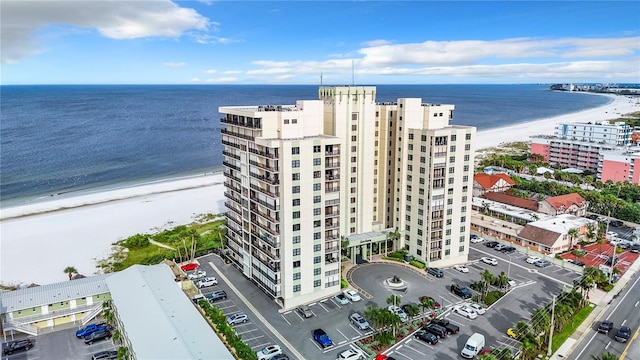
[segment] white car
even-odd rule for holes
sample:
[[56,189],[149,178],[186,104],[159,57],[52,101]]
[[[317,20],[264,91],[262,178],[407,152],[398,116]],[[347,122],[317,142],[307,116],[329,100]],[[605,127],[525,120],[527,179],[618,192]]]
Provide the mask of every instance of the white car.
[[207,276],[206,271],[205,271],[198,270],[187,275],[189,280],[194,280],[206,277]]
[[466,305],[472,309],[479,315],[483,315],[486,311],[486,309],[482,306],[476,303],[471,303]]
[[493,265],[494,266],[498,265],[497,259],[488,257],[483,257],[482,256],[481,261],[487,264]]
[[478,315],[476,311],[472,308],[466,305],[459,305],[455,307],[454,306],[454,311],[461,315],[470,319],[476,319]]
[[343,293],[349,300],[353,302],[360,301],[361,299],[360,295],[355,291],[350,289],[346,290],[344,290]]
[[388,308],[388,311],[399,316],[401,321],[405,323],[408,319],[408,317],[406,313],[399,307],[392,305],[391,304]]
[[512,287],[516,286],[516,282],[513,279],[509,278],[508,280],[508,284]]
[[257,359],[260,360],[264,360],[269,359],[277,355],[282,354],[282,350],[280,346],[278,345],[269,345],[257,353]]
[[218,284],[217,279],[214,277],[207,277],[198,281],[196,284],[197,287],[200,288],[213,286]]
[[364,358],[365,357],[363,353],[361,351],[357,351],[353,349],[349,349],[342,352],[337,356],[337,360],[359,360]]
[[479,243],[484,241],[484,239],[480,237],[474,237],[476,238],[471,238],[470,241],[472,243]]
[[541,258],[536,256],[530,256],[526,258],[526,262],[530,264],[533,264],[539,260],[541,260]]
[[454,269],[463,273],[468,273],[469,271],[469,269],[464,265],[454,265],[453,267]]

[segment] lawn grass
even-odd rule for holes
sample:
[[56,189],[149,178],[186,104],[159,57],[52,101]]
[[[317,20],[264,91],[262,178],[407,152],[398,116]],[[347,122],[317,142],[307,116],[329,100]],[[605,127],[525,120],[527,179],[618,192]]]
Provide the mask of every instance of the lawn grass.
[[553,336],[552,348],[552,352],[555,353],[559,347],[563,344],[568,337],[572,335],[575,331],[589,315],[595,308],[591,303],[577,313],[571,320],[566,323],[561,333]]

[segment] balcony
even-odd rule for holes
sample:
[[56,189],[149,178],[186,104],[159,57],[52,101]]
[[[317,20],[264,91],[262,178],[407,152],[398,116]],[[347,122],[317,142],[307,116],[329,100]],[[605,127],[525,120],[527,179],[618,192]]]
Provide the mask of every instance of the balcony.
[[280,259],[279,257],[269,251],[266,246],[262,245],[261,247],[258,242],[258,241],[253,240],[252,242],[253,248],[252,254],[254,257],[258,257],[264,260],[264,256],[257,256],[256,253],[264,254],[265,255],[272,260],[277,261],[281,260]]
[[250,184],[250,188],[264,194],[268,195],[274,198],[278,198],[280,196],[279,191],[271,191],[270,188],[263,188],[258,186],[254,184]]
[[248,148],[249,152],[266,158],[272,159],[276,159],[278,158],[277,154],[275,154],[258,150],[254,148]]
[[325,193],[329,193],[336,192],[340,191],[340,187],[338,186],[333,186],[335,187],[331,187],[325,188]]
[[241,160],[241,158],[240,156],[229,151],[224,150],[222,151],[223,155],[228,156],[232,158],[237,160]]
[[328,161],[326,162],[325,163],[325,168],[329,169],[330,168],[339,168],[340,166],[340,162],[332,161],[334,162]]
[[256,173],[250,172],[251,177],[255,178],[261,181],[268,183],[268,184],[275,185],[279,184],[279,181],[277,177],[273,177],[261,175]]
[[326,174],[325,177],[327,181],[332,181],[341,179],[340,178],[340,174]]
[[335,263],[339,261],[339,258],[331,255],[326,255],[325,258],[325,264],[328,264]]
[[260,211],[258,207],[256,206],[252,206],[251,209],[251,211],[255,213],[265,219],[275,224],[279,223],[279,220],[270,216],[270,215],[265,212]]
[[224,139],[221,141],[223,145],[231,146],[240,150],[246,151],[246,145],[233,143]]
[[268,166],[259,162],[253,160],[249,160],[249,163],[254,166],[261,168],[268,171],[277,173],[280,170],[276,167]]
[[224,129],[222,129],[220,130],[222,134],[235,137],[240,138],[251,141],[255,141],[255,138],[256,137],[239,133],[238,133]]
[[228,167],[237,171],[241,171],[241,168],[239,166],[232,164],[232,163],[225,160],[224,159],[223,164],[224,166]]
[[223,171],[224,176],[228,178],[232,179],[238,182],[241,182],[241,180],[240,178],[235,176],[230,172],[225,171],[224,173]]
[[258,197],[252,196],[251,199],[251,201],[255,202],[270,209],[275,211],[279,211],[280,210],[280,206],[275,204],[272,204],[270,203],[257,198]]
[[237,204],[242,206],[243,204],[242,198],[235,196],[233,192],[226,191],[225,193],[224,191],[224,196],[229,199],[235,201]]
[[340,155],[340,150],[333,150],[331,151],[326,151],[325,154],[327,156],[335,156]]
[[325,253],[327,253],[336,252],[340,250],[340,246],[332,246],[330,247],[325,247]]
[[335,240],[340,239],[340,235],[336,232],[329,232],[329,234],[325,233],[325,242],[327,241],[331,241]]
[[334,211],[328,212],[325,213],[325,218],[327,218],[338,217],[340,214],[340,212],[335,210]]
[[232,211],[236,213],[240,216],[242,216],[242,212],[240,209],[236,209],[232,202],[227,201],[226,203],[225,201],[225,205],[227,209]]
[[333,223],[325,223],[325,229],[332,229],[339,228],[340,224],[339,222],[335,222]]
[[273,247],[278,248],[280,247],[279,238],[280,237],[274,236],[276,237],[269,235],[266,231],[261,234],[259,234],[257,230],[253,229],[252,228],[251,233],[252,234]]
[[245,117],[243,121],[237,120],[233,120],[232,118],[224,117],[220,119],[221,123],[253,129],[261,129],[261,119],[259,118],[249,118],[249,120],[248,121]]

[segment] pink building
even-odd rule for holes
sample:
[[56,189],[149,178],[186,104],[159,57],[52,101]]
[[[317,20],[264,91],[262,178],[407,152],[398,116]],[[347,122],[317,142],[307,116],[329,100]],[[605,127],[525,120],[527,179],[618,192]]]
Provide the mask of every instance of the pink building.
[[600,165],[598,169],[598,176],[602,182],[606,182],[608,180],[612,180],[613,182],[628,181],[634,184],[640,184],[640,146],[623,150],[611,151],[605,151],[600,154]]

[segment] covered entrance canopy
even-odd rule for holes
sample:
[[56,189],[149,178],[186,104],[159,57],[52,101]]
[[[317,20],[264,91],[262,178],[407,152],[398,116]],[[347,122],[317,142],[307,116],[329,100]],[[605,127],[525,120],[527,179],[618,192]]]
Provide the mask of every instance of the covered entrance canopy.
[[394,228],[389,228],[383,230],[351,235],[347,238],[344,239],[349,241],[346,247],[346,255],[354,262],[358,259],[367,260],[373,255],[380,254],[386,254],[387,246],[387,242],[389,239],[389,234],[394,232]]

